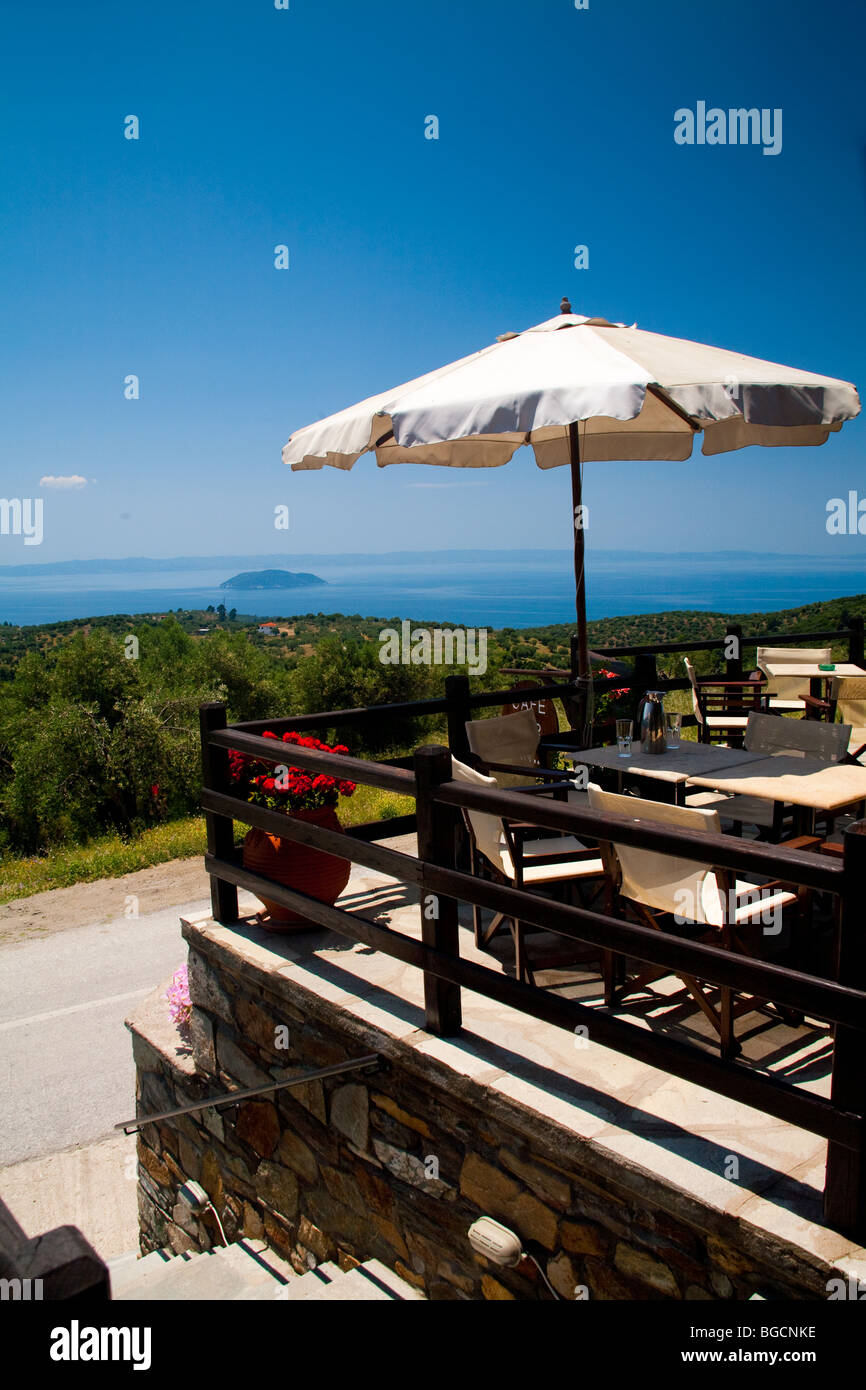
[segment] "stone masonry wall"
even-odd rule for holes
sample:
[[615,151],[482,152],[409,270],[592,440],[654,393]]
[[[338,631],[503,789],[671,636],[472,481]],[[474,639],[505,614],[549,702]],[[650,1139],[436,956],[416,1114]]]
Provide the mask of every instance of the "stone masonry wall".
[[292,984],[290,969],[275,980],[186,926],[194,1014],[189,1045],[182,1046],[162,999],[154,998],[132,1021],[140,1112],[147,1113],[380,1050],[390,1061],[386,1074],[339,1077],[304,1085],[216,1113],[213,1109],[144,1128],[139,1137],[139,1197],[142,1248],[204,1249],[219,1240],[213,1217],[193,1218],[176,1206],[177,1188],[186,1177],[200,1182],[211,1196],[230,1241],[242,1235],[264,1239],[300,1271],[327,1259],[345,1267],[376,1256],[434,1299],[531,1299],[551,1297],[531,1264],[503,1271],[473,1254],[466,1230],[480,1214],[492,1215],[519,1233],[564,1299],[748,1299],[753,1293],[790,1298],[825,1297],[826,1272],[749,1247],[737,1223],[719,1216],[714,1224],[680,1195],[667,1200],[626,1166],[602,1159],[563,1127],[539,1122],[532,1112],[385,1034],[319,995]]

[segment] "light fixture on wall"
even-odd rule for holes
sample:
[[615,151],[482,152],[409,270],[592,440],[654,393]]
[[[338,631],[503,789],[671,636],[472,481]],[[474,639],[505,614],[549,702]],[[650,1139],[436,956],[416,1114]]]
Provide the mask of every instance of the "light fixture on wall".
[[203,1214],[208,1210],[213,1214],[220,1232],[224,1247],[228,1245],[224,1229],[218,1213],[209,1195],[200,1184],[189,1179],[179,1187],[177,1195],[177,1203],[175,1207],[175,1217],[179,1215],[178,1208],[187,1208],[194,1214]]
[[560,1297],[549,1281],[541,1265],[534,1255],[524,1249],[520,1237],[508,1228],[488,1216],[481,1216],[468,1229],[468,1237],[473,1248],[476,1252],[495,1264],[505,1268],[516,1268],[524,1258],[531,1260],[554,1298],[559,1301]]

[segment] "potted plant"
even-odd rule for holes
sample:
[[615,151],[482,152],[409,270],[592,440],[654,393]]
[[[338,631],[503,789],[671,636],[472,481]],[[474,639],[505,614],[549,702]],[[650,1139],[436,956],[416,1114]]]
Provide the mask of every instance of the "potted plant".
[[[595,736],[603,742],[614,742],[616,719],[633,717],[633,692],[627,687],[621,689],[614,689],[599,693],[596,697],[594,717]],[[595,673],[596,678],[612,680],[617,678],[617,673],[600,666]]]
[[[331,775],[310,773],[287,762],[274,766],[231,749],[229,756],[230,777],[249,802],[313,824],[336,830],[341,828],[336,809],[340,797],[353,795],[355,783]],[[243,863],[245,867],[325,903],[333,903],[346,886],[351,870],[351,861],[253,827],[248,831],[243,844]],[[284,931],[310,929],[309,919],[267,899],[261,898],[270,918],[261,924],[269,930]],[[294,746],[345,755],[349,750],[343,745],[330,746],[313,737],[287,731],[281,737],[268,730],[262,736],[286,744],[286,754]]]

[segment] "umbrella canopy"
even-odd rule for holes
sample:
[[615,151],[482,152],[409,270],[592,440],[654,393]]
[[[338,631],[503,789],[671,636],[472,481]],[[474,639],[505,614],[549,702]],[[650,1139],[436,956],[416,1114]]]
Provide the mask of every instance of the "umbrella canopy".
[[[561,314],[521,333],[506,333],[488,347],[294,432],[282,452],[283,461],[294,469],[351,468],[359,457],[372,450],[379,464],[412,463],[458,467],[495,467],[507,463],[519,446],[531,445],[540,469],[571,465],[573,503],[580,506],[582,462],[619,460],[686,460],[691,456],[695,434],[703,433],[702,453],[713,455],[752,445],[778,446],[819,445],[861,410],[853,384],[698,343],[657,334],[601,318],[576,315],[564,299]],[[584,539],[580,525],[575,530],[579,674],[585,681],[589,674],[583,571]]]
[[374,451],[379,465],[409,462],[462,467],[487,467],[505,464],[519,447],[530,444],[541,469],[571,463],[568,425],[578,422],[581,460],[686,460],[691,454],[695,434],[703,431],[703,454],[711,455],[751,445],[817,445],[861,410],[857,392],[850,383],[764,361],[730,351],[566,312],[521,333],[503,335],[495,344],[294,432],[282,451],[283,461],[295,469],[350,468],[365,452]]

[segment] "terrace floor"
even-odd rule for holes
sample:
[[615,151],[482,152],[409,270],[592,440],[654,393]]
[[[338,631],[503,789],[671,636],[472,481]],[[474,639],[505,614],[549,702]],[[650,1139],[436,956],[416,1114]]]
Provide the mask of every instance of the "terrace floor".
[[[419,970],[324,929],[278,935],[262,930],[254,917],[228,928],[197,918],[196,929],[223,941],[231,934],[233,949],[267,971],[290,971],[292,980],[409,1045],[563,1126],[628,1168],[643,1171],[718,1212],[724,1212],[862,1280],[866,1278],[866,1249],[820,1224],[827,1143],[813,1135],[613,1051],[464,989],[462,1034],[449,1040],[424,1032],[423,979]],[[796,1029],[758,1012],[739,1019],[744,1061],[821,1094],[828,1094],[832,1043],[827,1025],[815,1022]],[[421,931],[417,889],[357,864],[338,905],[419,939]],[[670,1029],[677,1036],[710,1043],[711,1026],[676,979],[653,985],[653,993],[634,997],[620,1013],[642,1029]],[[539,973],[537,982],[593,1006],[601,1004],[600,978],[589,969]],[[460,954],[490,968],[510,970],[510,950],[502,961],[474,946],[470,908],[461,909]],[[414,855],[414,836],[384,842]]]

